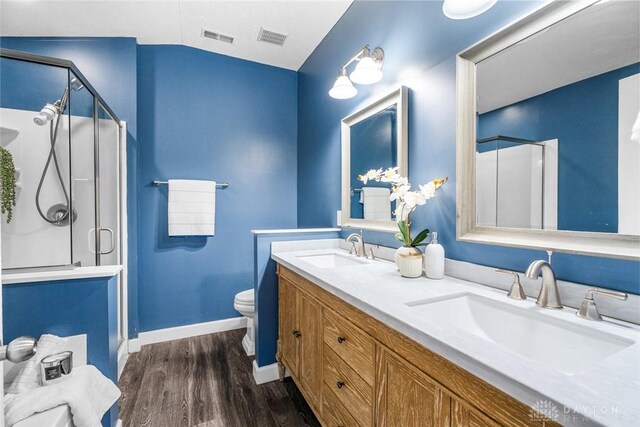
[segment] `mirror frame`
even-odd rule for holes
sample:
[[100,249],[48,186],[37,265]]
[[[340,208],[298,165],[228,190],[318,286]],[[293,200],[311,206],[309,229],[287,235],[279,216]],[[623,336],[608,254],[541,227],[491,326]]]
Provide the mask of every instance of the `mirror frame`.
[[475,155],[477,134],[476,105],[477,99],[476,76],[476,64],[534,34],[569,17],[598,2],[600,0],[585,0],[577,2],[569,2],[559,1],[546,4],[520,19],[473,45],[456,56],[456,92],[457,112],[456,137],[456,238],[461,241],[522,248],[546,250],[601,257],[626,259],[636,261],[640,260],[640,236],[622,235],[612,233],[538,230],[498,227],[482,227],[476,225],[476,174]]
[[350,217],[351,208],[350,183],[351,168],[350,163],[350,150],[351,146],[350,135],[350,127],[370,117],[394,104],[397,104],[397,145],[398,173],[403,176],[408,176],[408,88],[403,85],[391,92],[369,103],[364,107],[341,120],[341,156],[342,160],[341,211],[341,226],[345,228],[354,228],[387,232],[397,232],[396,222],[392,220],[368,220]]

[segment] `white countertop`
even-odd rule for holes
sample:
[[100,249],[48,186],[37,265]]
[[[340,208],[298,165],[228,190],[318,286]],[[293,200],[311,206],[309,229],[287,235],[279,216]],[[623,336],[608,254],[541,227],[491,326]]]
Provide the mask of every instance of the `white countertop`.
[[120,265],[110,265],[106,266],[78,267],[73,269],[42,271],[31,271],[16,273],[2,273],[2,284],[14,284],[38,282],[83,279],[105,277],[112,277],[119,273],[124,268]]
[[[545,401],[558,405],[560,416],[558,422],[565,425],[585,425],[585,416],[596,425],[640,426],[640,332],[635,325],[622,326],[604,322],[591,322],[575,317],[575,309],[549,310],[537,307],[533,300],[517,301],[507,298],[504,291],[450,277],[439,280],[402,278],[393,263],[381,260],[359,265],[331,268],[318,268],[297,257],[329,252],[348,253],[338,248],[336,240],[328,240],[318,249],[309,249],[320,242],[284,242],[273,245],[272,259],[315,283],[320,287],[440,355],[533,408]],[[496,344],[460,330],[455,330],[442,323],[427,320],[405,303],[419,300],[456,294],[471,293],[570,322],[617,335],[635,343],[593,366],[574,374],[567,374],[524,357]]]

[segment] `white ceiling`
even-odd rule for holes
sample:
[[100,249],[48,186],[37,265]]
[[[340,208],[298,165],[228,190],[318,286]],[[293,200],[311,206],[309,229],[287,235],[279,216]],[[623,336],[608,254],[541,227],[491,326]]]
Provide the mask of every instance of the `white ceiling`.
[[478,112],[482,113],[506,106],[572,83],[632,64],[640,61],[640,1],[609,1],[594,5],[508,49],[478,64],[477,73]]
[[[180,0],[112,0],[108,1],[0,0],[0,34],[7,36],[76,36],[136,37],[139,44],[180,44],[265,64],[296,70],[300,67],[348,8],[353,0],[310,1],[300,0],[279,1],[269,0],[202,1]],[[289,35],[282,47],[256,41],[261,28]],[[201,37],[203,26],[209,30],[235,37],[234,43],[230,44]]]

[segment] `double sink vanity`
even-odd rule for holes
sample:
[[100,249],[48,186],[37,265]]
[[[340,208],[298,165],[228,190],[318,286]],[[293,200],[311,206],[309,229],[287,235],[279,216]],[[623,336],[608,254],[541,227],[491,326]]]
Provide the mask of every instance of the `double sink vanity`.
[[[409,171],[409,105],[413,105],[411,88],[402,86],[345,117],[341,123],[341,203],[337,224],[346,229],[398,233],[404,245],[412,246],[411,231],[427,227],[444,232],[448,252],[467,261],[481,260],[494,266],[514,265],[516,256],[531,257],[530,252],[495,247],[521,248],[549,253],[548,261],[530,259],[523,290],[516,275],[510,293],[504,276],[487,267],[447,259],[444,280],[403,279],[392,261],[393,249],[380,248],[375,256],[363,244],[359,251],[342,240],[273,243],[272,256],[279,268],[279,334],[277,356],[282,376],[287,369],[324,426],[380,426],[589,425],[640,426],[640,320],[637,263],[640,259],[640,197],[636,187],[640,174],[640,145],[630,131],[640,108],[639,3],[587,0],[579,2],[552,1],[456,55],[456,169],[437,153],[410,162],[422,169]],[[423,215],[405,213],[408,181],[447,175],[455,182],[455,212],[444,203]],[[595,290],[572,282],[557,282],[551,266],[551,253],[564,253],[553,264],[563,278],[629,291],[630,295],[611,290]],[[401,187],[380,176],[387,167],[408,179]],[[444,135],[428,147],[453,143]],[[453,182],[442,188],[452,197]],[[606,318],[603,322],[595,305],[599,303]],[[411,112],[416,121],[424,113]]]
[[272,257],[278,264],[279,286],[279,324],[278,359],[283,375],[286,368],[323,424],[329,426],[558,425],[637,425],[640,415],[638,403],[640,380],[637,370],[628,369],[640,360],[639,330],[636,326],[622,322],[590,321],[576,317],[576,309],[549,310],[536,306],[535,299],[513,300],[503,290],[447,276],[442,280],[402,278],[392,262],[381,259],[370,260],[349,254],[346,242],[337,240],[273,243]]

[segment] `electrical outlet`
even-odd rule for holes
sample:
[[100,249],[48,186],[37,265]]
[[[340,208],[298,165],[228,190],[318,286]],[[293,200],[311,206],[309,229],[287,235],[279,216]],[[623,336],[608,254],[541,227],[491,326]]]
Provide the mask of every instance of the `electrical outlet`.
[[341,210],[338,210],[337,213],[337,223],[336,221],[337,226],[341,226],[342,224],[342,214]]

